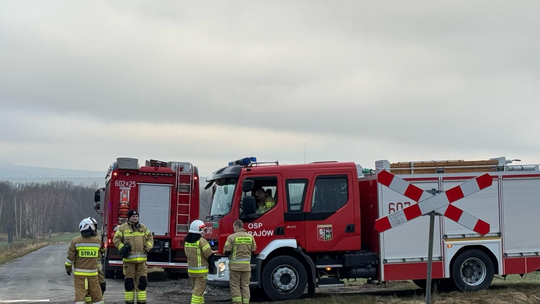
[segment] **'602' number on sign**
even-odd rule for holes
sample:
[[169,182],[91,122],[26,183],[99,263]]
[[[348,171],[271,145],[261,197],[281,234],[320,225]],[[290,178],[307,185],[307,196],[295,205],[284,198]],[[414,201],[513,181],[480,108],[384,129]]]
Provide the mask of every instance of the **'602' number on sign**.
[[395,212],[403,209],[411,205],[411,202],[399,202],[393,203],[395,202],[390,202],[388,206],[388,214],[391,214]]

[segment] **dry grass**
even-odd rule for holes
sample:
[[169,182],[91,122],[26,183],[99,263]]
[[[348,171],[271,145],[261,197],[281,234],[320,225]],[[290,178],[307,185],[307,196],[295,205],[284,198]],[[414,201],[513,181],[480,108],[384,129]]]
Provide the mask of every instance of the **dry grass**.
[[67,242],[77,235],[77,233],[64,233],[60,234],[54,235],[50,238],[26,239],[18,239],[12,244],[7,244],[7,242],[1,242],[0,247],[0,265],[27,254],[46,246],[51,244]]
[[[309,297],[305,296],[297,300],[278,302],[282,304],[320,304],[324,303],[335,304],[421,304],[425,304],[425,296],[422,290],[417,287],[411,281],[389,283],[385,286],[379,286],[351,284],[346,287],[334,290],[318,289],[315,297]],[[437,292],[432,295],[432,304],[505,304],[509,303],[524,304],[540,304],[540,275],[533,273],[522,278],[518,275],[508,276],[507,280],[495,279],[492,285],[489,289],[477,292]],[[275,303],[276,302],[257,302],[263,304]]]

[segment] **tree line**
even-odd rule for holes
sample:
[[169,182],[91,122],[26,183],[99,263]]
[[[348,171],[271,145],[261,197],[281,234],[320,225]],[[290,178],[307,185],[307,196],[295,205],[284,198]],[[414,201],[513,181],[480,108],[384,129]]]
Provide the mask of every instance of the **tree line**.
[[11,228],[15,237],[25,237],[32,238],[46,234],[51,230],[55,232],[65,232],[76,231],[79,223],[82,218],[90,216],[98,217],[93,208],[93,193],[97,187],[77,185],[67,181],[52,181],[47,183],[20,183],[0,182],[0,232],[5,233]]
[[[54,181],[46,183],[15,183],[0,181],[0,233],[7,233],[10,228],[16,238],[33,238],[46,234],[50,231],[54,232],[70,232],[77,231],[79,222],[86,217],[91,216],[100,221],[100,216],[94,211],[93,206],[94,193],[98,187],[97,185],[86,186],[82,185],[76,185],[68,181]],[[202,218],[208,214],[211,202],[211,191],[205,190],[201,186],[200,213]]]

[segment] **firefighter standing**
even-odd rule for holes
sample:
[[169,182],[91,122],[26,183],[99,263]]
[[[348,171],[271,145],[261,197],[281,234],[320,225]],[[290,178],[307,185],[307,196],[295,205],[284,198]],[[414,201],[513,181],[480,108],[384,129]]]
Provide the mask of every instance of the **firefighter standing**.
[[135,210],[128,211],[128,222],[125,223],[118,227],[113,239],[114,244],[123,258],[123,269],[125,277],[124,281],[125,289],[125,303],[130,304],[134,303],[136,297],[138,304],[146,304],[147,274],[147,254],[153,247],[153,237],[151,233],[144,224],[139,223],[139,213]]
[[95,304],[103,304],[102,293],[98,279],[98,265],[100,258],[99,251],[101,247],[101,242],[96,236],[95,226],[92,221],[86,218],[80,222],[79,227],[81,234],[73,239],[68,250],[67,260],[65,264],[66,273],[71,276],[72,270],[74,275],[75,301],[76,304],[84,304],[87,292],[90,292],[91,301]]
[[187,258],[188,268],[188,273],[192,286],[192,291],[191,304],[204,304],[204,290],[205,292],[209,261],[213,261],[213,253],[207,241],[203,238],[205,225],[201,220],[195,220],[190,224],[190,228],[186,237],[185,238],[184,250]]
[[233,224],[233,229],[235,233],[231,234],[227,239],[224,249],[225,253],[229,258],[229,271],[230,276],[229,281],[232,299],[232,303],[237,303],[248,304],[250,299],[250,291],[249,286],[251,275],[251,268],[250,263],[252,254],[256,249],[256,244],[253,236],[247,233],[243,226],[242,220],[238,219]]
[[[101,261],[103,257],[104,251],[105,253],[105,248],[103,247],[103,243],[101,243],[102,245],[100,249],[100,255],[99,253],[100,261],[98,264],[98,279],[101,289],[103,297],[102,297],[104,301],[104,293],[106,289],[106,283],[104,275],[102,269]],[[97,221],[93,218],[91,217],[86,218],[93,222],[94,228],[97,234],[98,229],[98,225]],[[88,304],[92,303],[90,294],[88,291],[85,298],[85,302]],[[96,238],[101,241],[101,240],[96,234]]]

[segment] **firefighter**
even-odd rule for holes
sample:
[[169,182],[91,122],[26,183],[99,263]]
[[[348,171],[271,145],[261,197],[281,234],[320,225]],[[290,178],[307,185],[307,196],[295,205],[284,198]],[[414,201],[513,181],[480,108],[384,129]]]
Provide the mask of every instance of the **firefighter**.
[[190,224],[190,228],[187,235],[184,240],[185,240],[184,248],[187,259],[188,267],[188,273],[192,286],[192,291],[191,304],[204,304],[204,293],[206,286],[207,275],[209,264],[212,268],[213,253],[207,241],[203,238],[205,231],[205,224],[199,220],[195,220]]
[[264,213],[271,209],[275,206],[276,202],[275,199],[270,196],[263,188],[260,188],[255,191],[255,196],[258,201],[257,206],[257,213]]
[[249,286],[251,275],[251,268],[250,263],[252,254],[256,249],[256,243],[252,235],[248,234],[244,228],[242,220],[238,219],[233,224],[234,233],[228,236],[224,249],[225,253],[229,258],[229,271],[230,276],[229,281],[232,300],[233,303],[244,304],[248,304],[250,300],[250,291]]
[[[104,293],[106,289],[106,283],[104,275],[102,269],[101,260],[103,259],[103,255],[105,251],[105,248],[103,247],[103,243],[101,243],[102,245],[100,249],[100,260],[98,264],[98,279],[101,289],[103,297],[103,301],[104,299]],[[94,224],[94,228],[97,234],[98,229],[98,225],[97,220],[91,217],[86,218],[89,219]],[[85,300],[87,304],[92,303],[90,294],[88,292],[85,298],[85,299]],[[102,241],[100,237],[96,236],[100,242]]]
[[113,241],[123,259],[123,269],[125,277],[124,281],[125,289],[125,304],[133,304],[136,298],[138,304],[146,304],[147,274],[147,268],[146,264],[148,252],[153,248],[153,238],[152,233],[148,230],[146,226],[139,222],[139,213],[135,210],[128,211],[128,222],[119,226],[114,236]]
[[74,275],[75,301],[76,304],[84,304],[87,292],[90,294],[91,300],[94,304],[103,304],[102,293],[98,278],[98,265],[100,257],[99,251],[101,246],[101,242],[96,236],[95,228],[91,220],[86,218],[80,222],[79,227],[81,236],[74,237],[68,250],[67,260],[65,264],[66,274],[71,275],[72,271]]

